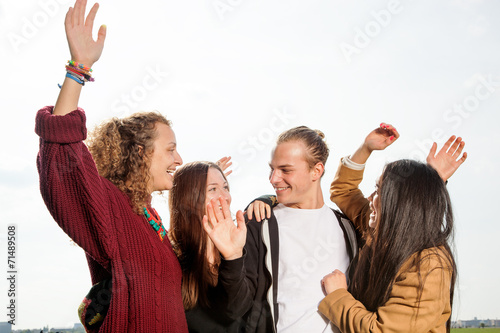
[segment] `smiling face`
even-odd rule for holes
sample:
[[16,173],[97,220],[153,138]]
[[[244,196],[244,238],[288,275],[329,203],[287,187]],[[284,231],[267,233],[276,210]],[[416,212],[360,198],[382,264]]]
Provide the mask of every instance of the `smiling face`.
[[318,191],[319,181],[323,170],[321,163],[320,170],[316,169],[319,163],[311,169],[306,159],[307,152],[304,144],[300,141],[289,141],[278,144],[275,149],[270,164],[271,171],[270,176],[270,181],[276,192],[278,201],[288,207],[297,208],[307,208],[308,204]]
[[207,177],[206,194],[205,207],[212,198],[218,199],[221,195],[226,201],[229,207],[231,203],[231,197],[227,180],[224,177],[220,171],[212,167],[208,169]]
[[369,223],[369,227],[374,228],[377,226],[380,214],[380,198],[379,193],[381,182],[379,177],[376,182],[375,191],[369,196],[370,206],[372,212],[370,215]]
[[175,171],[176,167],[182,165],[182,159],[177,151],[177,147],[175,135],[171,128],[167,125],[162,123],[157,123],[156,126],[157,137],[154,142],[153,147],[153,152],[150,157],[151,161],[150,170],[150,185],[151,192],[156,191],[170,190],[173,185],[173,172]]

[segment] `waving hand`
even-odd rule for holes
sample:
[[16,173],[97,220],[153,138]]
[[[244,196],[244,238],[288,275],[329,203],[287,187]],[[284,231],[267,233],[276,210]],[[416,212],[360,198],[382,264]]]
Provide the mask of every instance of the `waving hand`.
[[453,134],[436,155],[437,148],[437,144],[434,142],[427,158],[427,163],[435,169],[437,170],[443,181],[447,181],[467,158],[467,153],[465,152],[460,156],[466,143],[460,137],[456,138]]
[[74,7],[70,7],[66,15],[65,24],[66,33],[71,55],[71,59],[88,67],[91,67],[100,57],[102,53],[104,45],[104,41],[106,36],[106,26],[103,25],[99,28],[97,41],[94,41],[92,35],[93,26],[97,11],[99,7],[98,3],[94,4],[85,20],[85,16],[86,0],[76,0]]
[[243,250],[246,240],[246,233],[247,231],[242,211],[238,211],[236,215],[237,225],[235,225],[231,217],[228,204],[221,196],[218,200],[212,199],[207,205],[207,214],[203,218],[203,226],[208,235],[223,257],[227,260],[231,260],[239,258],[243,255]]

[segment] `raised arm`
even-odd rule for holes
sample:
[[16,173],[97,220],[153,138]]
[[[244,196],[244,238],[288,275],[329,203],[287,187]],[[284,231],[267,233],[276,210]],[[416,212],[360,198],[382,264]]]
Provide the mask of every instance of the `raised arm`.
[[[108,264],[109,254],[110,221],[113,215],[109,209],[109,197],[110,185],[99,176],[94,160],[83,142],[87,134],[85,113],[77,107],[81,85],[71,78],[66,78],[62,88],[55,108],[46,107],[38,111],[36,118],[35,131],[40,138],[40,147],[37,159],[41,194],[49,211],[62,229],[81,247],[102,266],[106,268]],[[84,18],[86,1],[77,0],[74,8],[70,8],[66,16],[65,24],[72,60],[90,66],[100,57],[104,40],[105,29],[101,27],[98,42],[93,42],[91,35],[93,22],[98,6],[94,6],[84,23]]]
[[[94,41],[92,35],[93,24],[99,6],[96,2],[85,19],[86,0],[76,0],[74,7],[70,7],[66,15],[65,24],[66,35],[72,60],[89,68],[100,58],[103,49],[106,32],[106,28],[104,25],[99,28],[97,41]],[[72,78],[66,77],[64,81],[53,111],[53,115],[65,115],[77,109],[82,86]]]
[[355,152],[350,158],[351,161],[360,164],[365,164],[371,154],[375,150],[383,150],[389,146],[397,140],[400,136],[396,129],[391,124],[381,123],[380,126],[368,134],[363,143]]
[[343,158],[338,169],[330,188],[331,199],[354,224],[361,232],[365,232],[368,228],[368,222],[371,211],[369,206],[369,202],[358,187],[363,178],[364,164],[374,150],[383,150],[392,144],[399,138],[399,134],[393,126],[388,124],[382,123],[379,127],[368,134],[363,143],[350,158]]

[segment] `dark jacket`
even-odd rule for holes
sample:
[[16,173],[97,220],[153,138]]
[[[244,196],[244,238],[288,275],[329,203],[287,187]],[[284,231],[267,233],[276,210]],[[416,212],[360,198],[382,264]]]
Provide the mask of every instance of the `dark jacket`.
[[[239,314],[246,312],[243,318],[246,332],[274,332],[279,317],[277,300],[278,280],[279,242],[278,224],[273,211],[271,218],[258,223],[254,220],[248,221],[247,226],[246,254],[243,271],[246,277],[239,277],[244,280],[239,285],[239,295],[234,314]],[[347,250],[351,262],[346,275],[349,283],[358,253],[358,236],[353,225],[342,213],[332,209],[336,216],[340,226],[344,232]],[[273,206],[277,205],[274,197],[265,196],[258,199]]]
[[235,312],[239,296],[238,292],[242,287],[242,283],[244,283],[244,272],[243,263],[246,255],[244,251],[244,255],[240,258],[228,261],[221,258],[221,264],[219,268],[218,286],[208,288],[208,295],[209,307],[204,307],[199,305],[185,312],[189,331],[191,333],[235,333],[244,332],[244,324],[241,318],[245,312]]

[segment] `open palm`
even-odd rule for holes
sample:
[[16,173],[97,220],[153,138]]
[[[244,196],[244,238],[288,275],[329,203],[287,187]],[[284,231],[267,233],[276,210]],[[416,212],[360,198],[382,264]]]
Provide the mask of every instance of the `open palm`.
[[203,226],[208,235],[223,257],[227,260],[233,260],[241,257],[243,253],[243,248],[246,241],[246,233],[247,231],[242,211],[238,211],[236,217],[237,221],[237,225],[235,225],[232,219],[228,204],[224,199],[219,198],[219,200],[213,199],[207,204],[207,214],[203,218]]
[[99,28],[97,41],[93,41],[92,32],[94,21],[99,6],[96,2],[85,19],[86,0],[76,0],[74,7],[70,7],[66,15],[65,22],[66,35],[70,49],[71,59],[88,67],[91,67],[100,57],[102,53],[104,45],[104,41],[106,36],[106,28],[104,25]]
[[461,156],[465,143],[460,137],[451,136],[436,155],[437,148],[437,144],[434,142],[427,158],[427,163],[435,169],[443,180],[443,181],[447,181],[467,158],[467,154],[465,151]]

